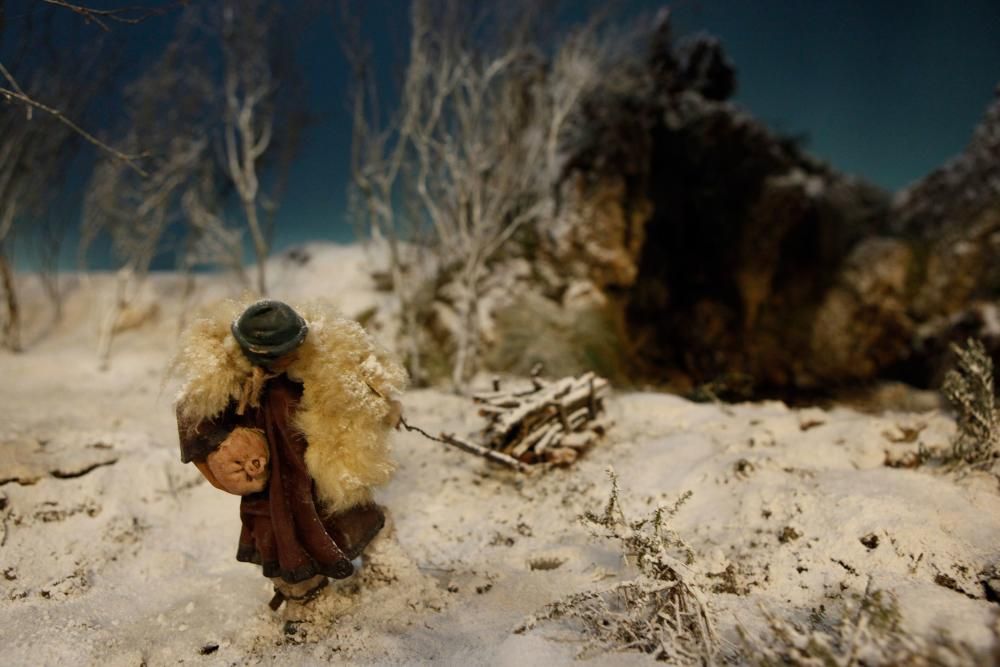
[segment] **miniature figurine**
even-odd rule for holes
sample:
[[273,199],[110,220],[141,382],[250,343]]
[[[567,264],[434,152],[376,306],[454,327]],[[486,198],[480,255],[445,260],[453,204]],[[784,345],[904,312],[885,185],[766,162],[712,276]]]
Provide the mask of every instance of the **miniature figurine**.
[[282,302],[263,299],[243,309],[232,303],[212,317],[195,321],[188,327],[175,366],[185,378],[176,406],[182,462],[193,462],[212,486],[242,497],[240,512],[242,527],[236,559],[260,565],[264,575],[275,580],[274,610],[287,598],[309,599],[332,578],[346,578],[354,572],[352,563],[384,526],[384,513],[373,501],[372,488],[387,482],[393,469],[388,450],[388,434],[401,420],[399,396],[406,383],[406,373],[356,322],[338,316],[326,306],[314,305],[297,310]]

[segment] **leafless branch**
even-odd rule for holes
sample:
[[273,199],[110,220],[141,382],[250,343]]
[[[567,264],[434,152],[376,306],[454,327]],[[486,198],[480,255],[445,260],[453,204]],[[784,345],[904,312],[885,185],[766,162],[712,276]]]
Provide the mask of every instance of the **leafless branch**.
[[[0,73],[8,82],[15,92],[23,96],[27,97],[16,80],[5,66],[0,61]],[[27,120],[32,120],[32,115],[33,107],[29,106],[27,109]]]
[[256,259],[256,288],[261,295],[267,292],[266,269],[265,263],[270,250],[270,241],[261,222],[258,209],[262,205],[259,180],[260,160],[272,145],[274,126],[274,95],[278,89],[266,51],[260,45],[266,42],[266,5],[228,3],[223,7],[222,44],[224,63],[224,157],[228,176],[239,196]]
[[[148,176],[147,172],[136,162],[142,155],[128,155],[102,141],[70,119],[62,111],[42,103],[25,94],[6,68],[0,62],[0,71],[11,86],[11,88],[0,87],[0,93],[9,103],[15,101],[25,105],[29,109],[37,109],[49,115],[69,128],[88,142],[129,167],[142,176]],[[29,121],[31,116],[29,111]]]
[[[256,256],[258,292],[266,292],[265,264],[271,244],[260,214],[273,212],[274,205],[261,183],[262,173],[278,146],[285,150],[283,123],[276,126],[278,82],[287,74],[271,40],[275,8],[261,1],[229,0],[216,6],[190,7],[178,21],[176,36],[159,59],[126,89],[127,122],[120,145],[126,151],[141,144],[150,152],[146,177],[139,179],[120,164],[108,161],[95,168],[88,190],[83,227],[82,252],[99,234],[109,236],[120,267],[116,294],[104,320],[99,348],[103,366],[109,364],[113,337],[126,313],[144,312],[134,301],[155,257],[173,251],[182,270],[189,273],[197,266],[212,266],[233,272],[244,285],[243,240],[249,235]],[[227,220],[227,204],[235,197],[243,214]],[[221,57],[221,70],[205,64]]]
[[[16,243],[38,243],[40,252],[39,276],[55,307],[53,323],[58,320],[61,309],[57,284],[54,279],[54,268],[63,226],[44,222],[51,202],[82,135],[76,125],[66,119],[81,114],[101,86],[102,76],[81,77],[80,72],[86,70],[97,50],[77,49],[64,58],[59,54],[24,63],[17,77],[5,64],[0,63],[0,89],[0,94],[9,104],[0,104],[0,247],[0,297],[4,312],[1,344],[15,351],[22,347],[20,284],[12,263]],[[19,51],[28,52],[37,41],[38,34],[29,28],[17,35]],[[59,112],[34,102],[42,95],[65,101],[65,107]],[[22,104],[29,111],[26,119],[15,104]],[[37,108],[47,113],[31,114]],[[35,104],[24,104],[25,99]]]
[[[453,338],[452,383],[460,389],[478,364],[480,334],[478,310],[491,264],[521,229],[533,227],[553,214],[551,190],[561,170],[559,139],[578,100],[597,83],[604,54],[592,21],[561,42],[554,58],[548,60],[545,48],[535,46],[536,29],[531,20],[510,19],[503,4],[414,1],[411,8],[411,43],[398,112],[388,126],[382,123],[374,103],[367,52],[355,39],[341,38],[355,71],[353,173],[356,195],[366,204],[358,210],[375,238],[389,238],[395,285],[405,315],[415,308],[413,278],[403,285],[396,280],[413,261],[403,257],[402,246],[394,240],[430,230],[435,272],[427,282],[445,286],[450,296],[436,301],[435,308],[449,313]],[[402,200],[405,217],[395,211]]]
[[244,286],[249,284],[243,265],[243,241],[241,229],[227,224],[218,202],[209,200],[219,192],[210,172],[206,170],[201,179],[186,191],[181,198],[181,203],[191,235],[184,259],[186,269],[201,264],[220,267],[232,271]]
[[44,3],[67,9],[81,16],[88,22],[92,22],[108,33],[111,29],[107,22],[113,22],[121,24],[135,25],[155,16],[162,16],[171,10],[188,4],[187,0],[182,0],[157,7],[152,7],[135,5],[111,9],[99,9],[59,0],[40,0]]

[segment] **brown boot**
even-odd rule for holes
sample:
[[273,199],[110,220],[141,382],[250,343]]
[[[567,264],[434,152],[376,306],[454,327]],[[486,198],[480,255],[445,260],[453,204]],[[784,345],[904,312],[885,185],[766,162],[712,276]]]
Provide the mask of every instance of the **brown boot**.
[[385,524],[385,517],[381,509],[376,504],[368,504],[353,507],[343,512],[331,516],[324,521],[324,526],[331,537],[344,554],[347,559],[352,560],[356,558],[379,532]]
[[269,604],[270,608],[275,611],[287,600],[293,600],[304,604],[315,598],[328,585],[329,581],[325,575],[318,575],[301,582],[291,584],[278,577],[271,579],[274,583],[274,595]]

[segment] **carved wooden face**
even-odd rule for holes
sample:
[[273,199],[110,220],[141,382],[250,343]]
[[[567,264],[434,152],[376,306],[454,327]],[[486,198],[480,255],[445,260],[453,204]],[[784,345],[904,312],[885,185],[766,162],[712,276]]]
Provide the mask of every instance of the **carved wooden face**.
[[262,491],[266,486],[269,475],[268,463],[269,459],[267,443],[262,433],[256,429],[237,428],[222,442],[218,448],[207,457],[206,463],[218,482],[231,493],[238,495],[246,495]]
[[272,373],[280,373],[285,371],[297,358],[297,351],[293,351],[270,362],[265,366],[268,371]]

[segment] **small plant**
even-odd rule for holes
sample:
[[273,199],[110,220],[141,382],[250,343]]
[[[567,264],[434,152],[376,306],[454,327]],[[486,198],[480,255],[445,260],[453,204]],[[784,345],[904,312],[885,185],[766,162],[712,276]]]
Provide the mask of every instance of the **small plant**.
[[629,375],[624,350],[623,336],[624,326],[619,317],[611,308],[594,306],[590,308],[564,309],[559,303],[530,292],[495,311],[493,342],[484,352],[483,364],[491,370],[514,374],[527,375],[535,364],[542,364],[547,374],[558,377],[592,371],[618,385],[626,384]]
[[943,633],[928,639],[911,636],[902,631],[898,603],[890,593],[880,590],[871,590],[871,580],[856,605],[848,605],[839,621],[831,623],[821,615],[812,618],[808,628],[763,611],[771,634],[758,640],[751,637],[742,627],[738,628],[745,647],[745,654],[752,664],[767,667],[782,665],[807,665],[819,667],[844,667],[881,664],[906,665],[938,665],[983,664],[985,657],[967,645],[953,640]]
[[944,394],[956,411],[957,431],[951,450],[946,456],[946,460],[955,466],[983,470],[990,470],[1000,454],[1000,418],[995,401],[992,360],[980,342],[970,338],[965,349],[955,345],[951,346],[957,357],[957,367],[947,373],[942,389]]
[[674,664],[711,664],[718,653],[718,642],[713,623],[699,589],[693,582],[694,575],[689,566],[693,561],[693,552],[667,524],[691,494],[686,492],[671,508],[660,507],[647,518],[633,521],[627,520],[620,506],[618,480],[612,469],[608,471],[613,489],[602,514],[585,513],[582,520],[596,536],[617,540],[627,563],[638,570],[638,577],[603,588],[578,593],[549,605],[539,614],[531,617],[514,632],[525,632],[543,621],[564,618],[580,622],[588,639],[588,647],[606,650],[638,650]]

